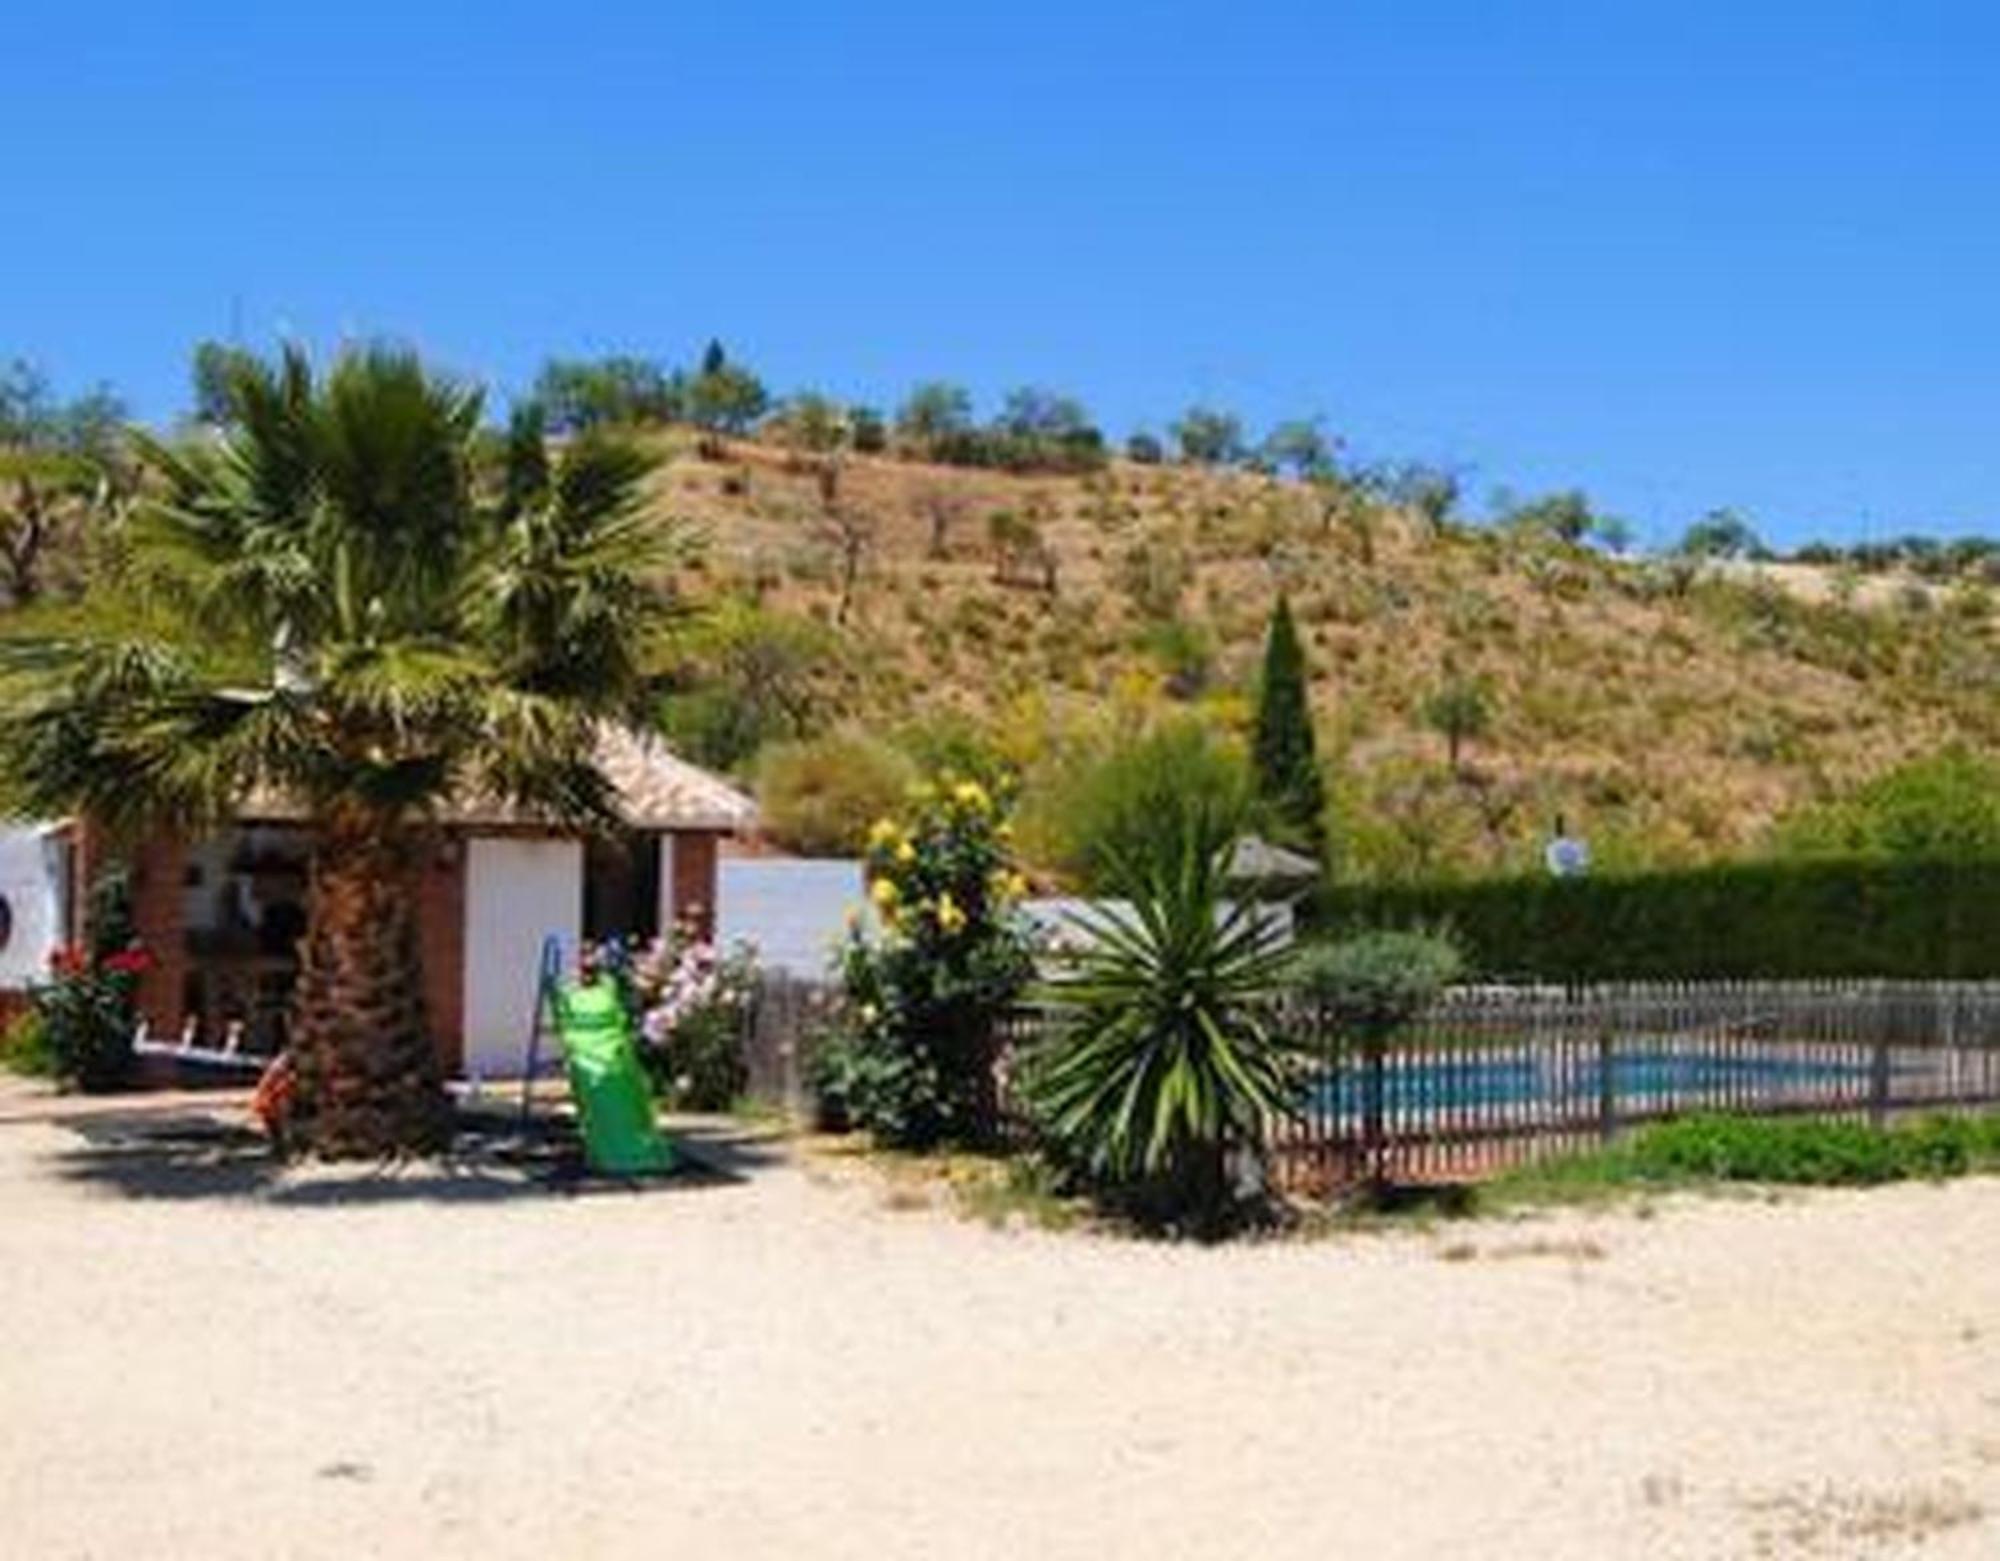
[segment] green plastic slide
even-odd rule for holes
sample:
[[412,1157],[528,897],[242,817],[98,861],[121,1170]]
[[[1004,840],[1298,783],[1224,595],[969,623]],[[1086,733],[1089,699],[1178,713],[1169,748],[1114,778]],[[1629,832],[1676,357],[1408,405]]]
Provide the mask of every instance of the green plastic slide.
[[553,1007],[571,1090],[577,1107],[587,1159],[592,1171],[613,1175],[640,1175],[668,1171],[674,1166],[674,1150],[657,1125],[652,1096],[634,1046],[629,1016],[618,983],[602,976],[588,984],[565,983],[555,992]]

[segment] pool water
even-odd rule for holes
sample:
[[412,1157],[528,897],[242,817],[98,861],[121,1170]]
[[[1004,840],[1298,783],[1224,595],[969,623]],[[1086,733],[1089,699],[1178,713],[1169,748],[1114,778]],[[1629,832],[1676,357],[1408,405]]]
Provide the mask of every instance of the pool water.
[[[1384,1108],[1391,1112],[1415,1110],[1436,1111],[1498,1105],[1599,1099],[1603,1087],[1602,1064],[1587,1054],[1561,1069],[1531,1058],[1469,1057],[1412,1063],[1391,1062],[1384,1076]],[[1670,1051],[1635,1051],[1616,1054],[1611,1061],[1611,1093],[1622,1099],[1679,1096],[1744,1097],[1766,1092],[1779,1096],[1811,1086],[1865,1090],[1869,1074],[1868,1066],[1778,1057],[1722,1057]],[[1363,1077],[1358,1066],[1318,1086],[1311,1103],[1315,1109],[1341,1114],[1360,1109]]]

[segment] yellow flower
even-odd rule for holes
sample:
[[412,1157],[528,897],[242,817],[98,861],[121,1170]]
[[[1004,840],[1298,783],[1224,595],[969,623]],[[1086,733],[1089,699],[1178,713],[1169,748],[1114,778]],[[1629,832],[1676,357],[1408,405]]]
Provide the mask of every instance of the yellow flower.
[[948,934],[956,933],[965,926],[967,919],[965,912],[959,907],[948,892],[940,895],[936,908],[936,920],[941,930]]
[[885,817],[876,821],[870,828],[867,841],[872,849],[880,849],[893,844],[901,833],[900,826],[892,819]]
[[1003,871],[996,876],[996,886],[1001,898],[1012,900],[1021,899],[1027,895],[1029,886],[1025,876],[1017,871]]
[[990,806],[990,799],[984,788],[975,781],[965,781],[958,784],[953,790],[953,797],[959,804],[978,811],[986,811]]
[[894,855],[898,863],[907,865],[915,860],[917,853],[914,845],[909,839],[905,838],[897,844]]
[[885,911],[893,909],[899,898],[899,891],[894,881],[887,878],[877,878],[870,887],[870,895],[877,907]]

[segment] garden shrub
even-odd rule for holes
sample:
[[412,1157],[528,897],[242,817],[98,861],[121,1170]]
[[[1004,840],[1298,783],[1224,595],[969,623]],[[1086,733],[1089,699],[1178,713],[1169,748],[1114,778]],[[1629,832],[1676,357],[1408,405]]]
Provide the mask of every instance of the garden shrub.
[[1444,934],[1417,929],[1368,931],[1339,941],[1305,944],[1292,955],[1290,983],[1336,1030],[1368,1044],[1381,1043],[1418,1016],[1463,974],[1466,963],[1456,943]]
[[1267,1127],[1292,1111],[1291,1043],[1275,1020],[1274,1003],[1288,957],[1250,905],[1225,900],[1236,819],[1224,812],[1184,809],[1155,815],[1154,838],[1118,857],[1109,886],[1127,908],[1099,908],[1078,920],[1081,945],[1059,963],[1044,993],[1059,1023],[1026,1060],[1022,1082],[1045,1146],[1091,1193],[1146,1222],[1214,1234],[1266,1190]]
[[1032,974],[1032,943],[1015,906],[1026,888],[1012,861],[1007,830],[994,795],[978,781],[948,778],[916,787],[903,817],[880,819],[869,835],[867,871],[878,927],[853,923],[838,958],[842,1001],[836,1030],[815,1059],[815,1083],[825,1099],[823,1110],[893,1146],[918,1148],[988,1138],[999,1126],[995,1068],[1000,1025]]
[[138,979],[150,962],[142,950],[132,948],[101,955],[87,949],[64,948],[53,958],[51,979],[35,989],[32,1000],[54,1076],[63,1083],[92,1093],[117,1090],[129,1083],[135,1058],[136,994]]
[[86,915],[87,937],[85,945],[60,947],[51,958],[51,979],[35,987],[30,997],[52,1075],[65,1085],[96,1093],[116,1090],[129,1083],[134,1068],[138,978],[151,966],[150,955],[136,942],[128,879],[116,868],[101,875],[91,886]]
[[0,1034],[0,1066],[18,1075],[29,1077],[53,1077],[56,1071],[55,1062],[48,1045],[46,1026],[38,1013],[31,1008],[16,1015]]
[[748,1081],[745,1036],[756,994],[758,973],[755,951],[745,943],[723,953],[710,941],[681,931],[656,941],[633,960],[629,974],[641,1017],[641,1054],[659,1097],[676,1110],[725,1111],[741,1099]]

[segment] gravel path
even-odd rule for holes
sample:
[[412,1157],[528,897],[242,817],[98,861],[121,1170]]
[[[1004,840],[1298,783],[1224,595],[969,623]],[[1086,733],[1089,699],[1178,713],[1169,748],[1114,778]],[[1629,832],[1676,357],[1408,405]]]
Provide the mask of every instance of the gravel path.
[[171,1157],[123,1150],[101,1115],[50,1121],[19,1085],[0,1086],[0,1552],[9,1557],[464,1557],[1280,1557],[1461,1558],[1992,1557],[2000,1553],[2000,1180],[1796,1199],[1678,1204],[1661,1212],[1454,1226],[1433,1234],[1210,1250],[990,1230],[772,1161],[736,1181],[564,1198],[506,1176],[293,1176],[272,1184],[198,1146]]

